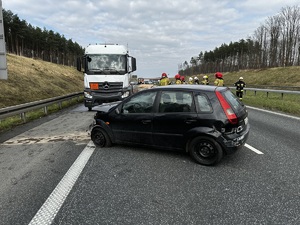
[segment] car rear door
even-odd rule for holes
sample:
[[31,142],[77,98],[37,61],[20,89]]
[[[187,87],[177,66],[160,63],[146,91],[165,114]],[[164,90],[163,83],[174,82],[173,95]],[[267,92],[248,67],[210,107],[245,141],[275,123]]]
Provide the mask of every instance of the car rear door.
[[184,134],[191,129],[197,126],[197,115],[193,98],[192,92],[179,90],[181,91],[161,91],[159,98],[159,105],[157,111],[154,115],[153,120],[153,139],[154,145],[167,149],[183,149],[185,145],[185,141]]

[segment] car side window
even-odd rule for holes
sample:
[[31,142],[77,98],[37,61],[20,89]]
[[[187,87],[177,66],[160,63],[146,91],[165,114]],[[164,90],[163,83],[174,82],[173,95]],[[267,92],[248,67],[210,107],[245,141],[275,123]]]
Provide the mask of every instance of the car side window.
[[134,96],[126,102],[124,103],[122,108],[121,113],[127,114],[138,113],[151,113],[153,108],[156,92],[146,92],[144,93],[139,94],[135,96]]
[[161,97],[159,103],[159,112],[167,113],[172,112],[189,112],[193,111],[192,108],[192,94],[191,92],[177,91],[164,91],[161,93]]
[[201,112],[212,112],[212,108],[210,103],[206,96],[204,95],[199,95],[201,94],[197,95],[196,96],[196,100],[198,104],[199,108]]

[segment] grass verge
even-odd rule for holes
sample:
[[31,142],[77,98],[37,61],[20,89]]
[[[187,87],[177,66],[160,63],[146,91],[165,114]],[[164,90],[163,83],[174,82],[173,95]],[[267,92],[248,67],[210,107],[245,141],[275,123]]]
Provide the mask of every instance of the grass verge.
[[260,92],[256,91],[257,92],[247,90],[246,94],[243,98],[243,102],[247,105],[260,108],[267,109],[273,111],[281,112],[296,116],[300,116],[300,98],[298,94],[284,94],[282,97],[281,93],[268,93],[264,92]]

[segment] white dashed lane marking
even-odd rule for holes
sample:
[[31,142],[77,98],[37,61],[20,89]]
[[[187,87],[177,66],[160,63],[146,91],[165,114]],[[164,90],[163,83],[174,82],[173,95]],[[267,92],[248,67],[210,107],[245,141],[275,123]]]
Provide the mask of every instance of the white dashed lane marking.
[[264,153],[251,146],[247,144],[244,145],[244,146],[256,153],[259,154],[264,154]]

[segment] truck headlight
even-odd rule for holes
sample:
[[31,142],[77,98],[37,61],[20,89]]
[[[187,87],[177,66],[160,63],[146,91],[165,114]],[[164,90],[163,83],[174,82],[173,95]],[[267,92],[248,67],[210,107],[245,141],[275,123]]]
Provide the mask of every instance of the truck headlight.
[[127,91],[123,93],[122,98],[127,98],[129,96],[130,92],[128,91]]
[[92,97],[91,93],[89,92],[84,92],[84,97],[87,98],[91,99]]

